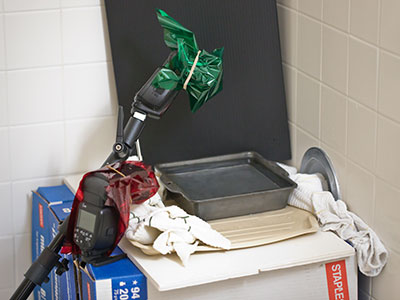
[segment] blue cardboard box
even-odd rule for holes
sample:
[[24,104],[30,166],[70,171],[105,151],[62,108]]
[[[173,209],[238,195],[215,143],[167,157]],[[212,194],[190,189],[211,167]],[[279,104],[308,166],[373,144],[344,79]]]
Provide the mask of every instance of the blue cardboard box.
[[[64,185],[59,186],[45,187],[41,187],[35,192],[33,192],[32,202],[32,260],[34,261],[51,241],[58,232],[58,224],[69,215],[74,197],[73,193]],[[41,287],[36,287],[33,293],[35,300],[59,300],[57,299],[73,300],[77,299],[75,284],[75,279],[73,263],[70,256],[64,255],[62,256],[70,260],[69,267],[69,271],[60,276],[56,275],[54,268],[50,275],[50,281],[47,283],[43,283]]]
[[[94,267],[88,264],[85,269],[77,269],[78,264],[76,260],[73,262],[70,256],[63,256],[69,259],[69,271],[63,274],[61,277],[55,274],[55,270],[51,271],[50,282],[35,288],[34,295],[35,300],[56,300],[60,299],[65,300],[75,299],[90,300],[115,300],[134,299],[147,300],[147,282],[146,278],[136,266],[127,258],[99,267]],[[60,186],[46,187],[39,188],[33,194],[32,217],[32,258],[35,260],[58,232],[58,224],[68,216],[72,206],[74,195],[64,184]],[[117,247],[111,255],[117,255],[123,252]]]
[[[74,196],[70,190],[64,185],[59,186],[45,187],[39,187],[36,192],[33,192],[32,202],[32,259],[35,260],[49,242],[50,234],[49,219],[50,207],[52,206],[70,202],[69,209],[71,208]],[[68,207],[65,208],[67,211]]]
[[[116,262],[99,267],[95,267],[91,265],[87,265],[85,269],[81,269],[82,278],[81,293],[81,299],[90,300],[119,300],[134,299],[147,300],[147,282],[146,278],[143,274],[127,257]],[[117,255],[123,252],[117,247],[111,255]]]

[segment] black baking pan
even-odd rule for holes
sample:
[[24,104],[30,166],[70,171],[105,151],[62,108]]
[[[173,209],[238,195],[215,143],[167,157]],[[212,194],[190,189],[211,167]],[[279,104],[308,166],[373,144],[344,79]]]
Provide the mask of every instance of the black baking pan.
[[156,170],[161,173],[160,180],[167,190],[171,192],[171,196],[184,210],[205,220],[210,220],[257,213],[284,208],[287,204],[290,193],[298,185],[290,179],[285,171],[275,163],[267,160],[255,152],[245,152],[241,153],[207,158],[160,164],[155,166]]

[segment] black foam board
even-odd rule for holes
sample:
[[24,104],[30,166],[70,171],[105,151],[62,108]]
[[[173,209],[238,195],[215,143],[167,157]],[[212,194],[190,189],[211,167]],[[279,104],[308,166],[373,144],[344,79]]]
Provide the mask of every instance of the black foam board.
[[201,0],[197,1],[181,0],[105,0],[115,77],[119,103],[124,106],[125,116],[129,114],[130,107],[135,94],[151,75],[157,66],[162,64],[170,52],[163,42],[163,31],[156,18],[156,9],[160,8],[195,33],[199,47],[211,51],[216,48],[224,46],[224,88],[220,93],[208,102],[194,114],[190,112],[188,97],[186,93],[182,91],[160,121],[148,119],[140,140],[145,161],[150,164],[183,160],[251,150],[256,151],[270,160],[285,160],[290,158],[291,154],[280,50],[276,4],[275,0]]

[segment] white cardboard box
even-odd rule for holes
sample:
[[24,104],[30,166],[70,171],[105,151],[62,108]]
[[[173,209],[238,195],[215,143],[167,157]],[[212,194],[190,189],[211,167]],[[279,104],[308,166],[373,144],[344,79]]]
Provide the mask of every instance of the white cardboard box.
[[[119,245],[140,270],[144,273],[148,280],[148,300],[157,300],[182,299],[187,300],[218,299],[264,299],[337,300],[348,299],[357,300],[357,266],[354,249],[348,244],[331,232],[317,232],[273,244],[239,250],[202,253],[196,253],[191,256],[188,267],[183,267],[176,255],[160,256],[148,256],[132,245],[126,240],[122,240]],[[73,191],[77,186],[78,179],[73,176],[64,180]]]
[[[146,276],[148,280],[148,290],[149,300],[189,299],[308,299],[322,300],[357,299],[357,266],[353,248],[332,233],[326,232],[320,232],[304,236],[273,244],[246,249],[223,252],[216,252],[193,254],[187,267],[183,267],[175,255],[150,257],[144,254],[125,240],[121,241],[120,246]],[[328,288],[328,279],[330,279],[330,288]]]

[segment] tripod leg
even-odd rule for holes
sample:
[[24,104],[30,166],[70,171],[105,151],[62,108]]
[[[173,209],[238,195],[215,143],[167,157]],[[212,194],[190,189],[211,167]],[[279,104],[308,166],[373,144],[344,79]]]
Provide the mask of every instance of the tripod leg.
[[33,291],[36,285],[36,284],[31,281],[27,278],[24,278],[24,279],[21,283],[17,289],[11,297],[10,300],[24,300],[28,298]]
[[50,244],[44,249],[40,255],[24,275],[25,277],[22,282],[11,297],[10,300],[23,300],[27,299],[34,289],[36,285],[40,285],[48,279],[48,276],[53,268],[58,265],[61,257],[58,253],[62,246],[64,241],[65,235],[68,226],[69,216],[62,224],[59,228],[59,232],[54,238]]

